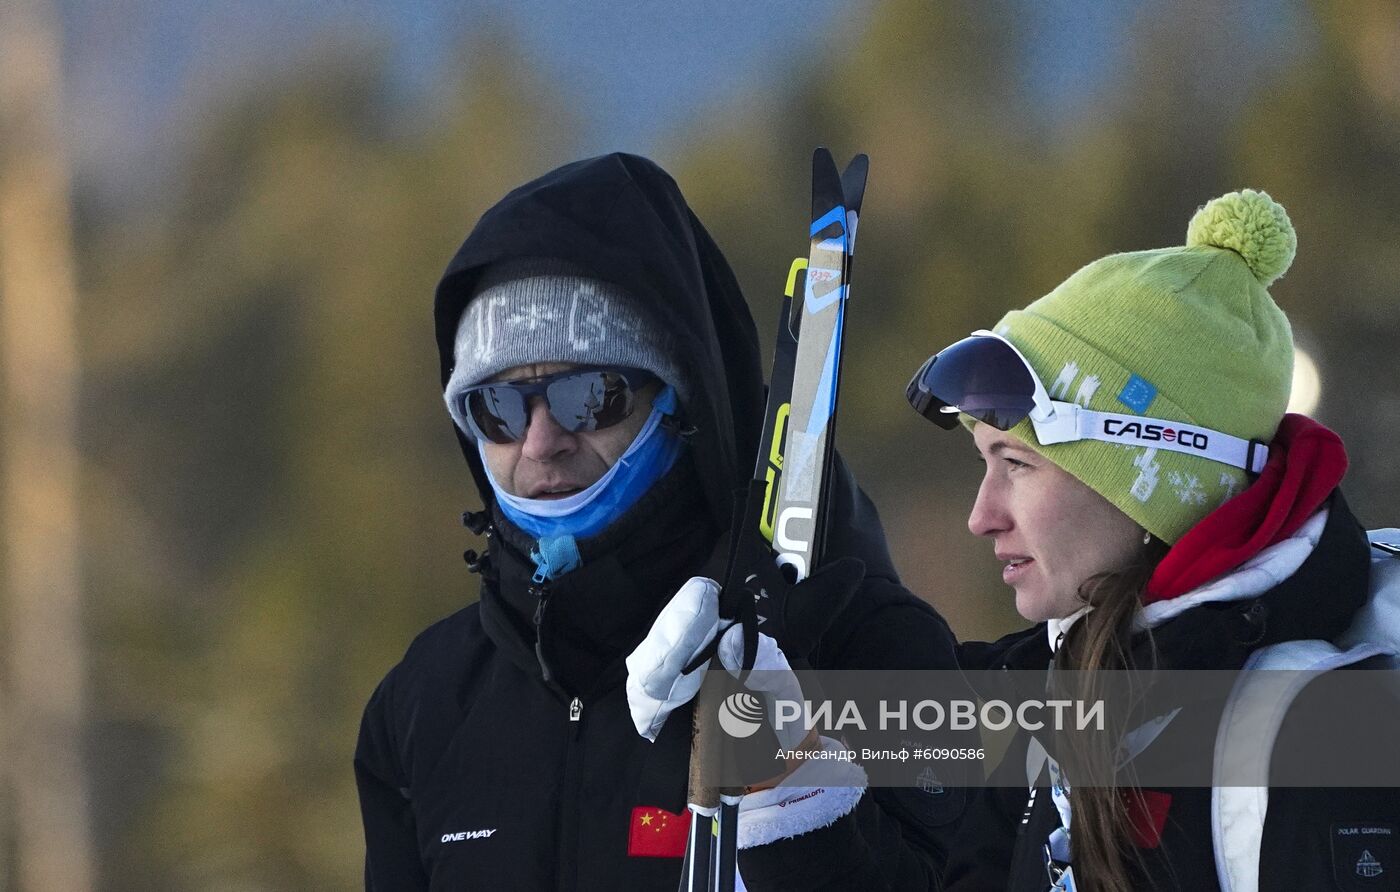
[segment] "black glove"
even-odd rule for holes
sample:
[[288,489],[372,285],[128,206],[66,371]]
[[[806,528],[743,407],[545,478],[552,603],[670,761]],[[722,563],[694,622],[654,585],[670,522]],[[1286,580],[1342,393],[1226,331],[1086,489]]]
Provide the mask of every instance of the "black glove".
[[809,577],[794,585],[769,577],[762,585],[752,584],[758,620],[757,630],[774,638],[789,659],[806,661],[835,618],[850,602],[865,575],[865,564],[855,557],[843,557],[821,567]]

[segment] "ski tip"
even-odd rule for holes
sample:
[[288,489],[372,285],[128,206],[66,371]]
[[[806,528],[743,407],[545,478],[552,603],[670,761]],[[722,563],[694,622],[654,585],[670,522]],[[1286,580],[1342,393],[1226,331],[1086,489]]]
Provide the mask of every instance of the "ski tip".
[[843,181],[852,180],[858,180],[862,184],[868,175],[869,167],[869,156],[863,153],[855,155],[846,168],[842,175]]
[[859,153],[853,158],[841,176],[843,194],[847,208],[858,213],[862,204],[869,168],[869,158],[865,153]]
[[815,238],[826,229],[829,222],[825,220],[834,209],[844,205],[844,193],[840,170],[829,150],[820,146],[813,152],[812,181],[812,217],[814,228],[811,236]]
[[819,146],[813,151],[812,162],[812,177],[815,189],[820,184],[824,184],[826,189],[840,180],[840,171],[830,150],[823,146]]

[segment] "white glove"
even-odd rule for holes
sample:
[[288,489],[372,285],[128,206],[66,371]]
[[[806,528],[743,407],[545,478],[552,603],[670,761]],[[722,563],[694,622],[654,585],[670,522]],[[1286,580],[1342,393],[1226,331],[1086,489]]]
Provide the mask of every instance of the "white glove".
[[[628,677],[626,687],[630,711],[639,734],[653,742],[670,713],[693,698],[703,683],[705,664],[684,675],[682,669],[696,659],[712,641],[719,628],[718,603],[720,587],[714,580],[695,576],[686,582],[659,614],[647,636],[627,658]],[[774,638],[760,633],[749,689],[764,696],[772,720],[772,700],[802,701],[801,690],[786,658]],[[720,642],[717,654],[722,665],[737,678],[743,661],[743,628],[736,624],[727,629]],[[807,733],[802,727],[783,728],[778,737],[785,746],[795,746]]]
[[720,587],[713,579],[692,576],[680,589],[660,613],[646,637],[627,658],[628,677],[626,687],[630,711],[639,734],[653,742],[666,719],[674,709],[692,699],[703,682],[705,666],[701,666],[686,674],[681,674],[684,667],[694,661],[711,641],[719,628],[718,603]]
[[[702,685],[706,664],[686,674],[682,672],[710,643],[719,629],[718,602],[720,587],[713,579],[694,577],[686,582],[659,614],[647,636],[627,658],[628,676],[626,688],[631,714],[639,734],[653,742],[671,711],[692,699]],[[854,809],[866,786],[865,770],[847,759],[808,761],[785,779],[781,786],[744,796],[740,806],[739,845],[742,849],[827,826]],[[772,722],[773,700],[802,701],[801,688],[775,638],[760,633],[749,688],[763,696]],[[716,652],[721,664],[736,677],[743,662],[743,629],[736,624],[725,631]],[[791,724],[778,732],[781,746],[791,749],[803,741],[807,732],[801,724]],[[847,751],[845,745],[821,736],[821,748],[830,755]]]
[[[794,749],[807,737],[808,729],[800,722],[786,722],[782,728],[778,728],[775,715],[774,700],[780,700],[791,703],[803,703],[801,687],[785,655],[774,638],[759,632],[752,674],[744,682],[747,688],[763,697],[770,725],[774,727],[780,745],[786,749]],[[722,665],[734,678],[739,676],[743,658],[743,628],[736,624],[727,629],[721,638],[717,654]]]

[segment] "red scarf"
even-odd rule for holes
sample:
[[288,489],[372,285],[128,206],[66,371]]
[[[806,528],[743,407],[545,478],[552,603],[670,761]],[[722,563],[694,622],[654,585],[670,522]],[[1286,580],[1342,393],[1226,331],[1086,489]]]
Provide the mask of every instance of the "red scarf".
[[1346,450],[1337,434],[1303,415],[1287,414],[1269,448],[1269,458],[1257,481],[1193,526],[1168,552],[1151,577],[1142,600],[1146,604],[1178,597],[1235,568],[1265,548],[1293,535],[1322,505],[1344,476],[1347,465]]

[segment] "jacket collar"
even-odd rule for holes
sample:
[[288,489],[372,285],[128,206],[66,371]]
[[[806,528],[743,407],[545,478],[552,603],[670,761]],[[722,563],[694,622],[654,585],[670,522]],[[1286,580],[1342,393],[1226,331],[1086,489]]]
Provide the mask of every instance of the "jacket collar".
[[[707,519],[702,492],[690,462],[684,457],[625,515],[597,536],[578,542],[582,565],[543,586],[546,607],[540,612],[539,643],[561,689],[580,696],[603,683],[618,680],[611,671],[642,638],[661,607],[688,577],[700,572],[714,549],[717,533]],[[542,588],[533,585],[534,564],[527,555],[534,541],[496,512],[490,544],[491,577],[482,586],[481,605],[483,628],[503,653],[533,677],[542,677],[535,623]]]
[[1270,444],[1269,461],[1255,482],[1201,520],[1177,541],[1158,565],[1146,587],[1143,600],[1147,604],[1174,599],[1246,563],[1267,548],[1291,538],[1326,504],[1345,472],[1348,460],[1341,439],[1332,431],[1303,415],[1286,414]]
[[1264,549],[1225,575],[1169,600],[1151,602],[1144,607],[1137,624],[1138,628],[1151,628],[1159,626],[1189,609],[1203,604],[1236,601],[1258,597],[1294,575],[1317,548],[1330,513],[1325,505],[1290,536]]
[[[1313,639],[1331,640],[1343,632],[1367,596],[1369,580],[1369,548],[1365,532],[1348,507],[1339,489],[1327,501],[1324,521],[1315,545],[1291,574],[1254,594],[1255,579],[1270,579],[1266,566],[1242,566],[1231,585],[1222,580],[1204,587],[1222,595],[1232,592],[1246,593],[1242,597],[1203,602],[1155,625],[1151,635],[1168,659],[1166,668],[1238,669],[1254,649],[1283,641]],[[1270,560],[1276,572],[1290,560],[1281,553]]]

